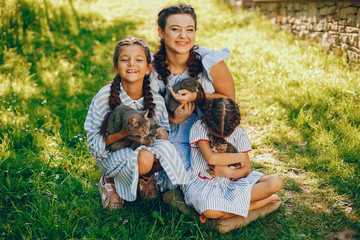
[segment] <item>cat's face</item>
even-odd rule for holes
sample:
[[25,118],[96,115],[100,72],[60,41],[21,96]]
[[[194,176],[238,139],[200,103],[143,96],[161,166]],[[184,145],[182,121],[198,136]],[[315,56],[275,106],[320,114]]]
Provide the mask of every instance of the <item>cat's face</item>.
[[128,128],[128,134],[130,135],[134,135],[143,137],[148,135],[149,134],[150,126],[150,120],[147,116],[148,112],[148,110],[144,111],[143,111],[136,115],[130,117],[132,118],[129,119]]
[[227,148],[227,142],[223,140],[225,139],[219,138],[211,135],[209,136],[210,140],[210,147],[213,152],[225,152]]
[[199,86],[198,78],[188,78],[190,79],[185,79],[183,82],[183,88],[189,90],[191,92],[198,92]]

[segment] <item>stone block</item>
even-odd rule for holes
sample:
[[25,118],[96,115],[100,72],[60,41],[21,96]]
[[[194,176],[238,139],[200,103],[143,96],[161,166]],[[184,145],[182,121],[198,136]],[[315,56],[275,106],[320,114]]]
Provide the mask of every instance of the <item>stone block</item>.
[[338,31],[338,27],[337,22],[333,23],[329,23],[327,26],[327,30],[330,31]]
[[350,50],[357,53],[358,54],[360,54],[360,49],[356,47],[352,46],[350,46],[349,49]]
[[343,44],[348,44],[349,42],[349,34],[342,33],[341,35],[340,33],[340,42]]
[[352,27],[346,26],[345,28],[345,32],[348,33],[358,33],[359,31],[360,30],[356,27]]
[[308,15],[309,17],[318,16],[318,10],[314,2],[310,2],[308,6],[307,13],[308,11]]
[[358,8],[356,7],[344,7],[346,8],[342,8],[340,11],[340,16],[338,16],[342,19],[347,19],[348,14],[349,15],[353,15],[357,13],[358,12]]
[[345,26],[340,26],[339,25],[338,30],[340,33],[344,33],[345,31]]
[[298,18],[296,18],[294,24],[297,25],[301,25],[302,23],[302,21]]
[[316,24],[314,28],[315,31],[324,32],[326,29],[326,24],[322,22],[321,22],[317,24]]
[[337,7],[340,8],[348,7],[351,6],[351,1],[338,1],[337,3]]
[[355,15],[348,15],[347,18],[347,25],[353,27],[357,26],[356,25],[357,20],[357,16]]
[[305,27],[306,30],[310,30],[310,31],[314,30],[313,24],[309,23],[305,24],[306,29]]
[[320,32],[313,32],[309,34],[309,38],[316,41],[320,42],[322,37],[322,33]]
[[338,20],[338,24],[341,26],[346,26],[347,24],[347,20]]
[[345,53],[347,53],[347,57],[348,57],[350,61],[354,62],[358,62],[359,61],[359,57],[360,55],[350,50],[349,50]]
[[357,34],[349,34],[348,38],[349,40],[349,44],[353,46],[358,47],[359,37],[359,35]]
[[360,23],[360,8],[358,8],[357,17],[357,22]]
[[301,11],[302,9],[302,4],[299,2],[295,2],[294,5],[294,10],[297,11]]
[[334,6],[330,6],[332,7],[326,7],[322,8],[319,10],[319,14],[322,16],[330,15],[331,14],[335,14],[335,11],[336,7]]
[[330,36],[335,35],[339,36],[341,34],[339,32],[335,31],[328,31],[328,33]]
[[352,1],[351,6],[358,7],[360,7],[360,1]]
[[334,45],[340,45],[340,40],[339,35],[331,35],[330,38],[330,42]]

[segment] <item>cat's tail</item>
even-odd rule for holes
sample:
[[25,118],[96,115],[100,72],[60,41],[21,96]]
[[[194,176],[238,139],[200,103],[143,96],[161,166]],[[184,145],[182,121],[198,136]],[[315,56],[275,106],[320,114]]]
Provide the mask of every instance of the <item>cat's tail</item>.
[[107,126],[109,117],[111,113],[110,111],[105,117],[101,125],[99,133],[104,139],[105,141],[107,130]]

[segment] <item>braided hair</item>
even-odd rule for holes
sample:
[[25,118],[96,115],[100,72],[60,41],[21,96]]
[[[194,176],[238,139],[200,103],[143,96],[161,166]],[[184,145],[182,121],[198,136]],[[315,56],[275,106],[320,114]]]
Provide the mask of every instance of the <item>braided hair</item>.
[[206,125],[212,132],[224,137],[231,135],[240,123],[241,119],[240,111],[238,106],[233,99],[229,98],[215,98],[217,99],[212,99],[208,101],[206,107],[206,111],[204,111],[204,116],[205,120],[204,121]]
[[[133,45],[137,45],[143,48],[146,56],[147,63],[151,63],[151,57],[149,48],[144,40],[132,36],[128,36],[128,37],[122,40],[117,43],[114,50],[113,63],[115,65],[117,65],[121,50],[125,47]],[[144,101],[144,110],[149,109],[148,117],[151,118],[154,116],[156,104],[153,101],[153,96],[151,92],[150,81],[148,74],[144,76],[142,89],[143,93]],[[120,88],[121,78],[117,72],[111,84],[110,89],[110,95],[108,101],[109,106],[112,112],[115,108],[115,107],[121,104],[120,95]],[[107,120],[110,113],[108,113],[105,118],[101,126],[100,130],[100,134],[105,138],[106,132]]]
[[[197,28],[197,24],[196,15],[193,8],[189,5],[183,4],[175,4],[177,5],[172,5],[161,10],[158,14],[158,18],[157,23],[158,25],[164,32],[166,24],[166,21],[169,16],[175,14],[186,14],[190,15],[193,19],[195,23],[195,31]],[[163,81],[166,87],[168,83],[168,78],[171,74],[168,68],[168,64],[166,62],[166,54],[165,43],[162,38],[160,41],[160,46],[158,47],[158,51],[154,54],[154,58],[152,63],[154,68],[158,74],[158,78]],[[196,77],[203,71],[202,69],[201,56],[195,51],[199,46],[194,46],[190,51],[189,56],[187,63],[189,73],[191,77]]]

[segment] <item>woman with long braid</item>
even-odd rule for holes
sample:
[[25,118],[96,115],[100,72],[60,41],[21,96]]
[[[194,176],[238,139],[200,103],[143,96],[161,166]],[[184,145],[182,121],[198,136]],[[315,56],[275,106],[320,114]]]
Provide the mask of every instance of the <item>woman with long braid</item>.
[[[247,218],[249,211],[261,208],[272,203],[279,207],[280,199],[275,193],[281,189],[283,184],[282,179],[277,175],[265,175],[256,171],[251,171],[251,165],[249,159],[248,152],[251,151],[251,146],[246,132],[239,126],[240,122],[240,113],[237,105],[231,98],[219,98],[210,100],[206,105],[203,118],[196,121],[190,131],[191,160],[192,170],[190,173],[190,183],[186,186],[185,195],[185,200],[187,204],[193,206],[200,214],[200,222],[204,224],[207,219],[228,219],[237,216],[243,216]],[[210,147],[211,135],[224,139],[228,143],[233,145],[239,153],[240,157],[236,159],[229,157],[232,153],[220,152],[213,152]],[[241,167],[236,169],[229,167],[230,164],[240,163]],[[209,165],[213,166],[217,166],[217,168],[208,167]]]
[[[113,62],[116,75],[112,83],[107,85],[100,90],[92,100],[84,125],[87,135],[88,146],[98,166],[103,173],[98,186],[104,208],[114,209],[122,206],[123,200],[132,201],[136,200],[138,187],[142,198],[151,199],[158,197],[158,190],[163,191],[171,189],[176,185],[186,184],[188,180],[188,175],[180,157],[172,144],[167,139],[170,129],[167,113],[163,97],[150,89],[149,73],[152,69],[150,50],[144,41],[132,36],[117,43],[114,53]],[[154,118],[161,127],[163,139],[155,140],[151,147],[141,146],[133,150],[129,147],[112,152],[107,150],[107,146],[128,135],[124,127],[120,132],[106,135],[103,122],[107,115],[121,103],[137,110],[149,110],[148,117]]]
[[171,87],[187,78],[194,77],[199,77],[198,80],[202,87],[199,92],[200,94],[204,89],[206,100],[218,97],[226,97],[235,98],[235,91],[234,82],[230,72],[224,61],[230,56],[229,50],[225,49],[220,51],[207,49],[202,47],[195,46],[195,35],[197,27],[197,22],[196,15],[193,8],[189,5],[183,4],[176,4],[162,9],[158,14],[158,34],[160,38],[160,46],[154,56],[152,64],[154,68],[150,75],[151,85],[152,89],[164,95],[166,103],[170,93],[180,103],[179,107],[175,110],[173,114],[169,114],[169,118],[171,129],[169,139],[177,149],[182,159],[187,170],[191,169],[190,162],[189,131],[192,125],[201,115],[199,109],[195,107],[195,102],[200,99],[197,92],[191,92],[187,90],[179,90],[176,94]]

